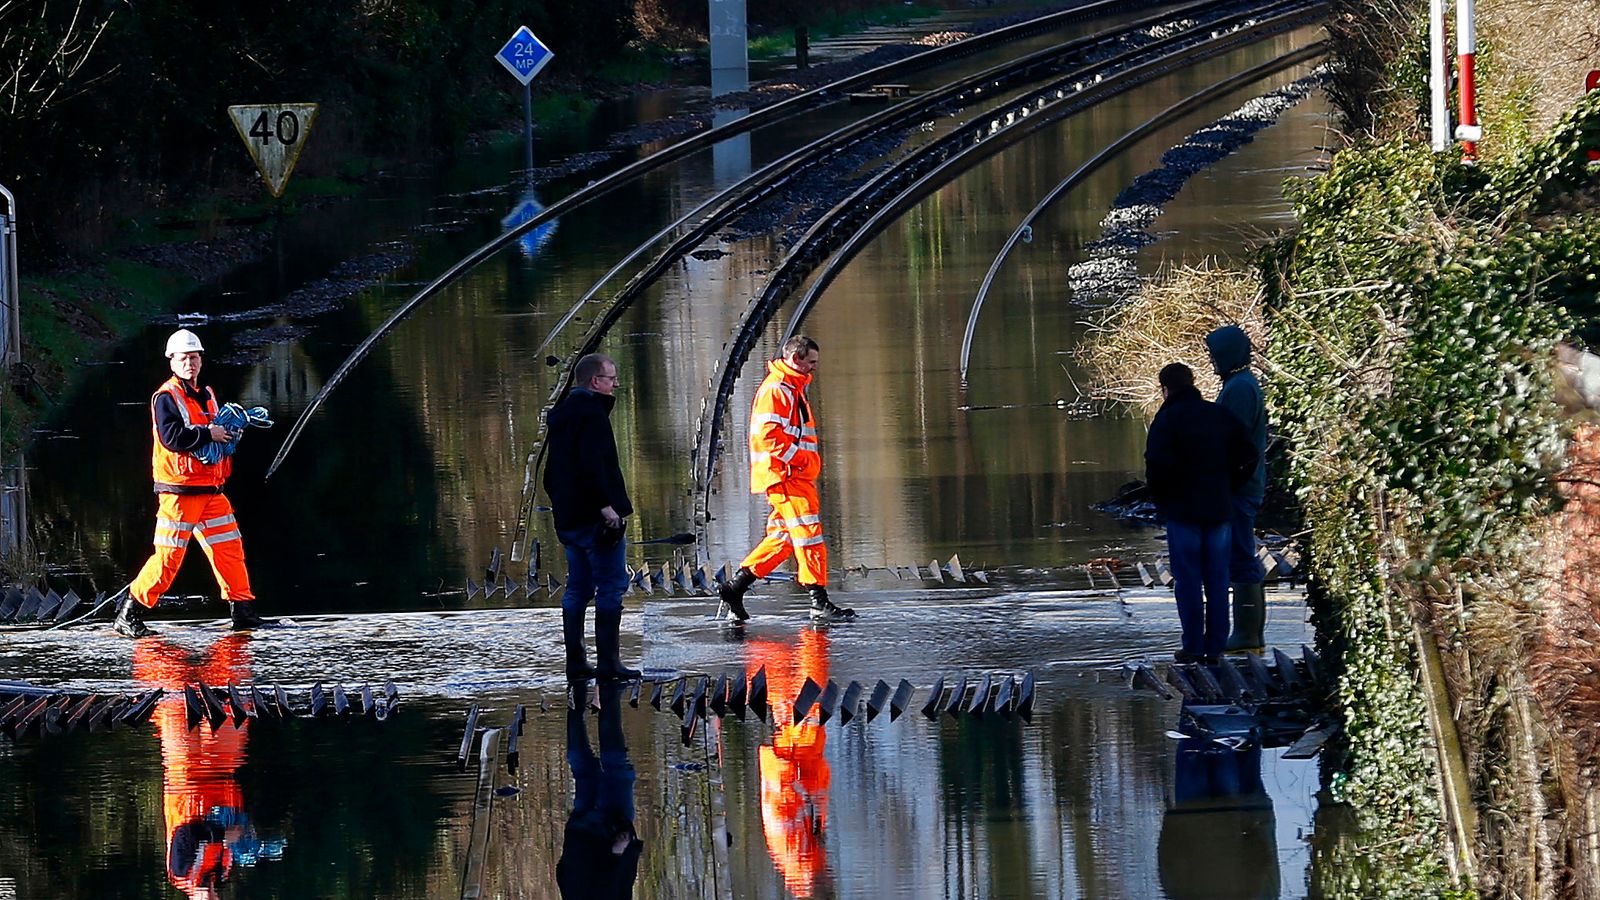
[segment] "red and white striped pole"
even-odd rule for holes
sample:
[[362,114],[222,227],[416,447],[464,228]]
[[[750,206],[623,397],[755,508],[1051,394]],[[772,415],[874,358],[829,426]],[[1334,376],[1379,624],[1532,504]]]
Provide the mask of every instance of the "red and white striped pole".
[[1475,104],[1475,84],[1474,65],[1476,49],[1475,28],[1475,0],[1457,0],[1456,11],[1457,26],[1459,118],[1455,136],[1462,142],[1463,160],[1472,164],[1476,159],[1476,144],[1482,137],[1482,129],[1477,120]]

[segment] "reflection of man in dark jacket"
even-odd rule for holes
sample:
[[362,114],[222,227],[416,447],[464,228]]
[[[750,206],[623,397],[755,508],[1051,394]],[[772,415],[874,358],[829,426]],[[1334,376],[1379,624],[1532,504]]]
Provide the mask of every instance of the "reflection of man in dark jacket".
[[1175,657],[1180,663],[1221,656],[1228,636],[1229,618],[1227,597],[1233,492],[1243,486],[1257,466],[1257,455],[1237,418],[1216,404],[1204,400],[1194,385],[1192,370],[1177,362],[1162,369],[1159,378],[1165,400],[1150,427],[1146,452],[1147,483],[1166,526],[1176,600],[1183,631],[1182,647]]
[[1280,894],[1280,870],[1276,848],[1275,819],[1272,804],[1261,779],[1261,750],[1257,745],[1239,751],[1222,747],[1207,737],[1188,737],[1180,742],[1176,755],[1173,801],[1163,816],[1158,845],[1158,873],[1164,893],[1173,900],[1234,900],[1238,898],[1278,898]]
[[599,735],[600,755],[592,751],[584,721],[587,682],[577,681],[570,684],[574,698],[567,715],[567,757],[574,781],[573,807],[566,824],[561,856],[555,871],[562,897],[589,900],[625,900],[632,896],[643,845],[634,828],[634,788],[636,774],[629,757],[621,724],[621,683],[611,680],[600,685]]
[[1231,412],[1241,421],[1260,459],[1249,481],[1233,495],[1230,566],[1233,600],[1233,628],[1226,650],[1263,649],[1266,608],[1263,584],[1266,571],[1256,555],[1254,525],[1264,497],[1266,476],[1265,453],[1267,438],[1267,423],[1262,389],[1249,366],[1252,349],[1248,335],[1239,327],[1230,325],[1212,331],[1205,340],[1215,371],[1224,380],[1215,402]]
[[[573,388],[548,414],[548,458],[543,482],[553,508],[558,538],[567,553],[568,583],[562,602],[567,675],[574,677],[638,678],[641,672],[623,667],[619,655],[619,634],[623,594],[626,589],[624,520],[632,511],[609,418],[618,381],[617,365],[609,357],[593,353],[580,359],[574,369]],[[595,605],[595,635],[599,671],[588,666],[582,639],[585,611],[592,599]]]

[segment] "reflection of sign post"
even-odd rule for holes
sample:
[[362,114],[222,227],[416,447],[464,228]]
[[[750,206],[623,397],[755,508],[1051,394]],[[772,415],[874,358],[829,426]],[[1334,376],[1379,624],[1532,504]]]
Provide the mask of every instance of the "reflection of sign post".
[[533,163],[531,110],[531,80],[553,59],[554,53],[525,26],[521,26],[517,31],[496,54],[495,58],[524,85],[525,137],[527,152],[527,167],[531,174]]
[[[1588,71],[1585,81],[1585,88],[1586,92],[1592,92],[1600,88],[1600,69]],[[1588,157],[1590,161],[1600,161],[1600,150],[1595,150],[1591,149],[1588,153]]]
[[[502,219],[502,227],[509,230],[527,222],[545,209],[530,188],[515,208]],[[553,235],[560,220],[553,220],[544,223],[524,234],[517,241],[524,256],[531,259],[536,256],[541,248]]]
[[301,104],[236,105],[228,107],[229,118],[246,144],[274,198],[281,195],[308,136],[318,109],[318,103]]

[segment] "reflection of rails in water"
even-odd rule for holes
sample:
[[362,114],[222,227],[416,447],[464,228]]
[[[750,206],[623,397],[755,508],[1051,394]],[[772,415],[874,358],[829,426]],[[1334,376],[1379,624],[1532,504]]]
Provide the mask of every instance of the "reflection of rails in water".
[[[693,223],[639,271],[610,300],[604,312],[594,317],[582,340],[567,355],[563,375],[551,390],[550,405],[567,392],[572,368],[578,358],[597,350],[612,328],[643,292],[713,233],[816,166],[836,164],[840,154],[854,148],[876,158],[884,155],[865,146],[937,116],[947,115],[990,96],[1027,83],[1061,75],[1069,65],[1093,65],[1103,60],[1108,46],[1150,45],[1169,34],[1196,27],[1190,16],[1221,13],[1237,8],[1236,0],[1200,0],[1143,19],[1050,47],[988,68],[871,115],[801,147],[724,189],[642,242],[604,274],[572,305],[534,352],[540,355],[612,278],[664,238]],[[529,517],[537,489],[535,474],[543,460],[543,421],[530,456],[513,547],[520,549],[526,537]],[[894,141],[895,148],[904,144],[903,138]]]
[[290,430],[266,472],[269,479],[293,447],[307,423],[326,398],[399,322],[470,270],[540,226],[634,182],[653,171],[731,137],[796,116],[835,101],[851,89],[899,77],[907,73],[950,62],[1074,22],[1151,5],[1147,0],[1105,0],[1082,7],[1055,13],[922,52],[790,97],[738,119],[682,140],[584,186],[463,257],[402,304],[353,350],[307,405]]
[[[1029,94],[948,133],[868,181],[814,224],[769,277],[765,291],[750,303],[712,381],[712,394],[703,405],[692,460],[697,522],[704,527],[717,466],[722,424],[743,364],[778,307],[832,249],[845,245],[834,261],[841,264],[894,218],[961,171],[1061,118],[1184,66],[1234,50],[1302,25],[1326,13],[1326,3],[1287,0],[1195,27],[1173,31],[1145,47],[1117,55]],[[793,334],[817,293],[837,269],[837,264],[818,278],[791,318],[787,332]]]

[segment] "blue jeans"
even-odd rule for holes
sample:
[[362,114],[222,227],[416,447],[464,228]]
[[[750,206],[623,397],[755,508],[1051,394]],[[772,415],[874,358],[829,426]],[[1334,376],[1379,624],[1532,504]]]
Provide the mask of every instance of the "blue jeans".
[[562,608],[568,611],[583,611],[592,600],[597,611],[621,611],[623,594],[627,585],[625,558],[626,540],[619,540],[610,547],[600,547],[598,539],[604,526],[599,524],[575,529],[558,530],[557,535],[566,553],[568,568],[568,583],[561,602]]
[[1224,651],[1230,628],[1230,609],[1229,600],[1231,527],[1229,523],[1203,525],[1168,520],[1167,534],[1176,601],[1182,629],[1182,647],[1187,653],[1219,657]]
[[1265,578],[1265,566],[1256,555],[1256,544],[1254,532],[1255,520],[1262,504],[1262,497],[1246,497],[1235,495],[1232,502],[1230,572],[1231,582],[1252,584],[1263,582]]

